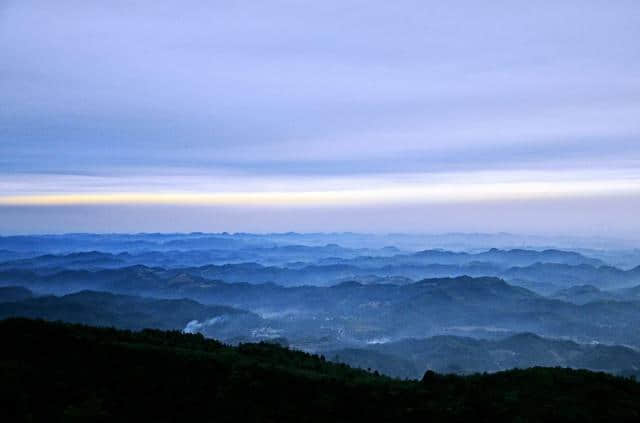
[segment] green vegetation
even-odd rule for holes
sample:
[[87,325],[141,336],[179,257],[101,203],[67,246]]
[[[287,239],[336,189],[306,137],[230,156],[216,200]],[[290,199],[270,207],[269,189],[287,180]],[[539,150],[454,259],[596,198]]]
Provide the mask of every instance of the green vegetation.
[[231,347],[201,336],[171,331],[146,330],[139,332],[21,319],[0,321],[0,335],[4,341],[0,353],[0,421],[236,421],[323,421],[551,421],[637,421],[640,417],[640,385],[633,380],[597,373],[557,368],[536,368],[462,377],[427,372],[422,382],[396,380],[326,361],[323,357],[290,350],[273,344],[247,344]]

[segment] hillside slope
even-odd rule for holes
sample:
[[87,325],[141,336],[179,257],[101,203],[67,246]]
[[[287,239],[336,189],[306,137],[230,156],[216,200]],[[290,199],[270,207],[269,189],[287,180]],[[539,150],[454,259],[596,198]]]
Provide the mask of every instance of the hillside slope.
[[0,354],[0,419],[6,421],[275,421],[470,421],[518,420],[523,421],[633,421],[640,417],[640,385],[631,380],[585,371],[538,368],[464,377],[426,374],[422,382],[399,381],[327,362],[323,358],[269,344],[248,344],[233,348],[196,335],[151,330],[135,332],[20,319],[0,321],[0,335],[5,342]]

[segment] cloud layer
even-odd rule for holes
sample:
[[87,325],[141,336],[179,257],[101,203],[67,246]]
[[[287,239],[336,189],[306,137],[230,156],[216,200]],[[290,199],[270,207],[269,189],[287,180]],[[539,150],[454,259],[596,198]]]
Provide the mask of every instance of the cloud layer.
[[595,199],[612,196],[637,200],[640,169],[640,6],[636,1],[492,2],[457,1],[335,2],[274,1],[270,2],[32,1],[7,1],[0,5],[0,205],[52,205],[46,196],[64,196],[69,203],[82,204],[81,196],[94,195],[108,204],[113,196],[135,194],[125,203],[138,204],[162,194],[178,203],[196,194],[218,198],[227,194],[265,196],[265,205],[282,193],[293,206],[301,202],[295,198],[329,192],[330,203],[370,197],[360,205],[406,203],[407,197],[428,199],[445,190],[437,202],[538,199],[578,195]]

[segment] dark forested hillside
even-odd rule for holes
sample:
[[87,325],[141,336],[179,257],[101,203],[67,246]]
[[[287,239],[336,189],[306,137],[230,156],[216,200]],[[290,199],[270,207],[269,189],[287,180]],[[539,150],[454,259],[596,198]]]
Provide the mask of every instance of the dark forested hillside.
[[288,350],[273,344],[246,344],[232,348],[197,335],[151,330],[133,332],[30,320],[13,319],[0,322],[0,335],[5,342],[0,352],[0,416],[2,421],[294,421],[552,421],[636,421],[640,416],[640,385],[634,381],[597,373],[556,368],[537,368],[463,377],[426,373],[422,381],[400,381],[325,361],[323,357]]

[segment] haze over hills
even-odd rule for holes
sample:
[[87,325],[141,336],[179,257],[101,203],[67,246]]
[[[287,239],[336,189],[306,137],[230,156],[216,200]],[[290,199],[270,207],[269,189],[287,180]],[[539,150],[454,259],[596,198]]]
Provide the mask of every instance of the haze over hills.
[[595,253],[606,255],[612,251],[617,254],[637,252],[637,242],[632,240],[598,237],[574,237],[521,235],[505,233],[494,234],[464,233],[426,234],[397,233],[393,234],[373,234],[346,232],[338,233],[263,233],[259,234],[243,233],[194,233],[75,233],[40,235],[22,235],[0,236],[0,254],[21,254],[37,252],[48,252],[59,254],[78,251],[133,252],[143,251],[192,250],[214,250],[237,249],[243,247],[269,248],[281,245],[319,247],[335,244],[347,249],[378,249],[383,250],[388,247],[405,251],[417,251],[433,249],[442,249],[456,251],[470,251],[487,250],[491,248],[504,249],[529,249],[542,250],[555,248],[571,250],[591,250]]
[[[394,376],[418,377],[427,369],[465,373],[544,365],[558,365],[628,374],[637,373],[636,349],[640,349],[640,336],[635,323],[640,320],[640,266],[624,270],[581,252],[556,248],[528,249],[473,248],[466,251],[431,249],[407,250],[393,245],[349,247],[339,245],[361,239],[372,241],[376,236],[352,234],[286,234],[260,235],[226,234],[146,234],[25,236],[2,238],[5,259],[0,264],[0,317],[29,317],[132,329],[150,327],[198,333],[233,344],[268,340],[309,352],[328,352],[353,365],[369,367]],[[383,240],[402,239],[400,234]],[[617,257],[610,252],[600,257]]]
[[196,320],[204,321],[217,318],[235,318],[256,324],[261,319],[255,314],[225,306],[206,306],[189,299],[154,299],[85,290],[59,297],[47,296],[20,298],[9,298],[0,290],[0,300],[3,304],[0,308],[0,319],[17,316],[69,322],[134,330],[140,330],[146,328],[154,328],[170,330],[180,330],[188,326],[189,322]]
[[492,249],[477,253],[453,252],[441,250],[428,250],[407,254],[391,247],[374,250],[353,250],[330,244],[323,247],[311,247],[296,245],[265,248],[242,248],[221,252],[217,250],[150,251],[133,254],[124,252],[115,254],[95,251],[61,254],[36,255],[32,257],[0,262],[0,270],[29,269],[42,274],[51,274],[64,270],[95,270],[131,267],[138,265],[180,270],[195,276],[237,282],[263,283],[272,282],[284,285],[328,285],[347,280],[365,280],[377,277],[400,281],[408,279],[418,280],[426,278],[456,276],[495,276],[546,294],[577,284],[589,284],[609,289],[640,285],[640,266],[626,270],[618,269],[603,262],[574,252],[555,250],[506,250]]
[[362,349],[345,349],[325,352],[325,355],[339,362],[343,362],[355,367],[381,369],[387,374],[403,378],[420,378],[426,368],[441,373],[454,373],[469,374],[538,366],[555,367],[583,368],[621,374],[640,374],[640,351],[629,347],[592,344],[578,344],[572,341],[543,338],[531,333],[521,333],[492,340],[443,335],[422,339],[406,339],[394,342],[372,344]]

